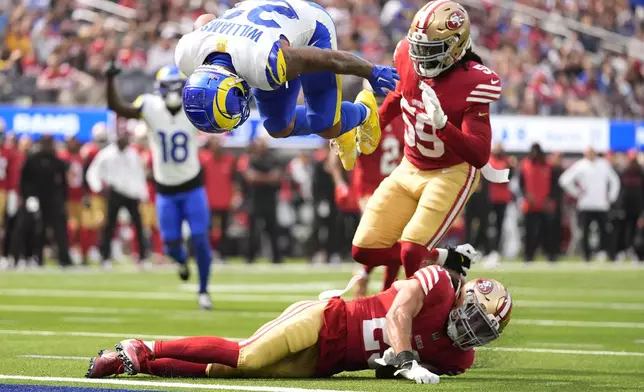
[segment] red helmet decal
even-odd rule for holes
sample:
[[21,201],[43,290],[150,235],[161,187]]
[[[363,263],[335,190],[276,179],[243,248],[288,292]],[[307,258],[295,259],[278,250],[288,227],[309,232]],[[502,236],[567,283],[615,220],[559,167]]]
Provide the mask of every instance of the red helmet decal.
[[465,16],[462,12],[457,10],[452,13],[448,18],[446,22],[446,27],[451,30],[456,30],[462,27],[465,21]]
[[494,288],[494,284],[492,281],[484,279],[478,279],[476,283],[476,288],[481,294],[486,295],[492,292]]

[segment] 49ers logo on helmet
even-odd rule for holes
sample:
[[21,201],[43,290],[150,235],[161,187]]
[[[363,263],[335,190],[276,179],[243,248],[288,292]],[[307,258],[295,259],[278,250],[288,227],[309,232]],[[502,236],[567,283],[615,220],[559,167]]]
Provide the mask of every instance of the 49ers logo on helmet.
[[465,21],[465,15],[460,11],[454,11],[448,18],[446,22],[446,27],[451,30],[455,30],[460,29],[463,25]]
[[476,287],[478,291],[482,294],[486,295],[492,292],[494,288],[494,284],[489,280],[483,279],[479,279],[476,283]]

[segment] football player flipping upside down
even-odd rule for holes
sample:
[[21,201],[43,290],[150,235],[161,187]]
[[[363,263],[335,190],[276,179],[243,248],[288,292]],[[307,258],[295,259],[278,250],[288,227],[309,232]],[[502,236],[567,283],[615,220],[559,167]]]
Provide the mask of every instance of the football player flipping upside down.
[[300,301],[288,307],[278,318],[263,325],[249,338],[239,342],[213,336],[188,338],[166,341],[125,340],[116,345],[117,351],[102,351],[90,361],[87,377],[96,378],[126,373],[133,375],[139,373],[168,377],[254,377],[297,378],[326,377],[345,371],[376,369],[376,376],[383,378],[399,377],[421,383],[438,383],[440,374],[456,375],[465,371],[473,364],[475,354],[474,347],[485,345],[497,339],[510,320],[512,302],[509,292],[497,281],[485,279],[473,280],[465,284],[461,275],[437,265],[430,265],[419,270],[409,279],[394,282],[390,289],[377,295],[345,302],[334,289],[329,300],[322,293],[320,301]]
[[394,62],[401,78],[395,90],[389,93],[380,109],[380,121],[383,128],[401,113],[405,124],[405,138],[404,158],[398,167],[382,182],[368,202],[353,241],[353,256],[355,260],[368,266],[402,264],[407,277],[412,276],[430,251],[436,247],[466,203],[479,180],[479,170],[489,180],[495,182],[507,182],[507,173],[496,171],[487,165],[491,147],[490,104],[499,99],[501,92],[500,78],[491,70],[482,64],[481,58],[472,51],[469,17],[464,8],[454,1],[438,0],[427,3],[415,16],[406,39],[399,43],[394,54]]

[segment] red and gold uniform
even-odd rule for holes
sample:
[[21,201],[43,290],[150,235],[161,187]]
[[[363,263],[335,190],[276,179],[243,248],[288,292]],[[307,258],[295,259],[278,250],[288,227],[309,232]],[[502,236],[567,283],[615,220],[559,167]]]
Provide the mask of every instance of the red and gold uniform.
[[[88,189],[90,202],[90,206],[86,213],[86,217],[82,221],[82,225],[89,230],[96,232],[103,226],[105,217],[106,207],[105,201],[102,195],[95,193]],[[88,142],[81,147],[80,155],[83,159],[85,168],[88,167],[101,149],[100,145],[94,142]]]
[[389,123],[383,129],[381,140],[377,149],[371,155],[359,155],[356,166],[353,171],[352,183],[353,191],[357,196],[361,210],[364,210],[367,201],[384,179],[392,173],[399,164],[403,156],[404,140],[404,124],[402,116],[398,116]]
[[5,213],[8,193],[10,189],[10,172],[12,163],[12,159],[14,155],[13,149],[8,145],[4,145],[0,146],[0,225],[3,222]]
[[72,229],[76,230],[81,227],[84,210],[83,204],[84,190],[84,160],[79,153],[73,153],[68,150],[61,150],[58,154],[59,158],[67,163],[68,167],[67,184],[68,182],[68,199],[67,201],[68,215]]
[[[395,91],[389,93],[379,111],[381,123],[386,125],[401,114],[405,125],[405,144],[403,161],[381,184],[369,200],[353,241],[353,255],[355,260],[369,266],[390,264],[394,261],[402,262],[407,276],[412,276],[429,250],[436,247],[463,208],[478,183],[480,169],[486,165],[490,154],[491,130],[488,105],[500,97],[501,89],[499,77],[491,70],[480,63],[462,58],[470,48],[469,23],[465,10],[457,3],[447,0],[439,0],[429,3],[417,13],[407,38],[399,42],[393,59],[401,78]],[[425,37],[427,47],[441,40],[453,43],[441,59],[442,63],[449,63],[452,67],[433,69],[432,78],[420,76],[429,73],[412,53],[421,45],[416,40],[413,47],[410,42],[417,37]],[[441,129],[435,129],[430,123],[429,109],[424,106],[423,92],[420,87],[424,82],[434,91],[448,120]]]
[[[171,358],[194,363],[213,362],[204,369],[209,377],[326,377],[345,371],[353,371],[375,368],[375,359],[380,358],[389,347],[386,331],[386,316],[398,291],[395,286],[377,295],[351,301],[335,297],[328,301],[301,301],[290,306],[277,318],[260,327],[253,336],[239,343],[216,337],[202,337],[181,339],[173,341],[157,341],[154,345],[154,361]],[[457,349],[445,332],[449,315],[456,302],[456,295],[450,275],[441,266],[433,265],[419,270],[411,279],[418,280],[425,295],[424,302],[420,311],[412,320],[412,347],[418,354],[422,363],[431,366],[436,374],[456,374],[464,372],[473,364],[475,351]]]

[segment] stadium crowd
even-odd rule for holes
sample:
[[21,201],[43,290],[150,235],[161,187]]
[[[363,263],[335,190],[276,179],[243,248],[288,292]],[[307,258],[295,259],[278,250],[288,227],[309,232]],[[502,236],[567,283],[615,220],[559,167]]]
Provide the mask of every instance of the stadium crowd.
[[[467,1],[463,4],[470,9],[476,49],[503,79],[504,95],[495,110],[502,113],[631,117],[644,115],[644,0],[594,1],[535,0],[509,1]],[[107,0],[76,1],[70,0],[15,1],[5,0],[0,5],[5,11],[0,18],[0,37],[3,42],[0,59],[0,102],[104,105],[102,69],[110,58],[116,58],[120,67],[128,70],[120,80],[124,96],[133,99],[151,86],[152,76],[160,67],[173,61],[173,49],[180,34],[191,30],[195,17],[205,12],[219,13],[232,6],[236,1],[183,0],[165,1],[118,1],[118,6]],[[412,16],[424,0],[325,0],[321,1],[335,21],[341,49],[353,51],[368,60],[379,63],[390,62],[395,45],[406,33]],[[361,88],[361,80],[349,77],[344,82],[345,96],[351,100]]]
[[[463,1],[470,11],[476,50],[502,78],[503,96],[492,110],[503,114],[639,117],[644,115],[644,0],[593,1],[531,0],[513,1]],[[124,71],[118,80],[121,95],[130,101],[152,89],[155,71],[174,60],[174,47],[181,34],[191,30],[194,19],[203,12],[221,13],[236,1],[182,0],[174,1],[40,0],[22,1],[0,0],[0,39],[0,102],[25,105],[42,104],[105,106],[103,67],[113,58]],[[225,150],[217,137],[206,138],[201,153],[212,216],[211,240],[220,260],[239,254],[251,262],[267,248],[274,263],[286,257],[305,257],[318,262],[336,262],[350,258],[351,239],[360,215],[356,200],[337,200],[328,166],[328,148],[290,158],[266,148],[266,141],[256,138],[245,152]],[[634,214],[639,218],[644,208],[644,176],[635,154],[608,156],[613,168],[622,176],[620,198],[610,201],[605,217],[579,231],[574,203],[557,181],[568,163],[556,154],[546,157],[538,152],[524,159],[505,156],[498,146],[493,161],[513,170],[515,180],[510,185],[482,184],[445,240],[454,243],[469,241],[495,260],[500,254],[515,255],[523,248],[525,261],[532,261],[539,245],[550,260],[580,245],[580,237],[611,259],[623,258],[626,251],[644,246],[641,230],[644,221],[626,219]],[[405,35],[414,12],[426,1],[320,0],[335,21],[341,49],[349,50],[373,62],[390,63],[395,45]],[[15,139],[7,132],[2,152],[6,176],[0,183],[5,195],[20,191],[22,163],[33,148],[30,138]],[[68,243],[86,260],[98,245],[100,218],[84,229],[79,221],[70,218]],[[153,193],[150,185],[149,197],[140,204],[146,241],[155,253],[162,253],[153,213]],[[101,206],[92,201],[84,180],[73,179],[71,170],[66,180],[65,201],[83,204],[85,209]],[[26,250],[43,244],[27,244],[5,235],[3,258],[23,262],[38,253]],[[143,253],[126,217],[121,219],[117,235],[122,253]],[[7,203],[4,216],[6,234],[27,203]],[[345,76],[343,86],[346,99],[352,99],[363,86],[360,79]],[[259,168],[274,180],[258,187],[246,173],[248,167]],[[136,123],[124,124],[147,165],[145,140],[136,136]],[[513,226],[523,222],[529,238],[543,238],[545,243],[522,242]],[[58,146],[59,157],[70,160],[62,151],[82,154],[80,146]],[[532,163],[546,167],[548,175],[527,175],[545,172],[532,169]],[[85,154],[81,166],[89,165]],[[607,237],[629,239],[609,241]]]

